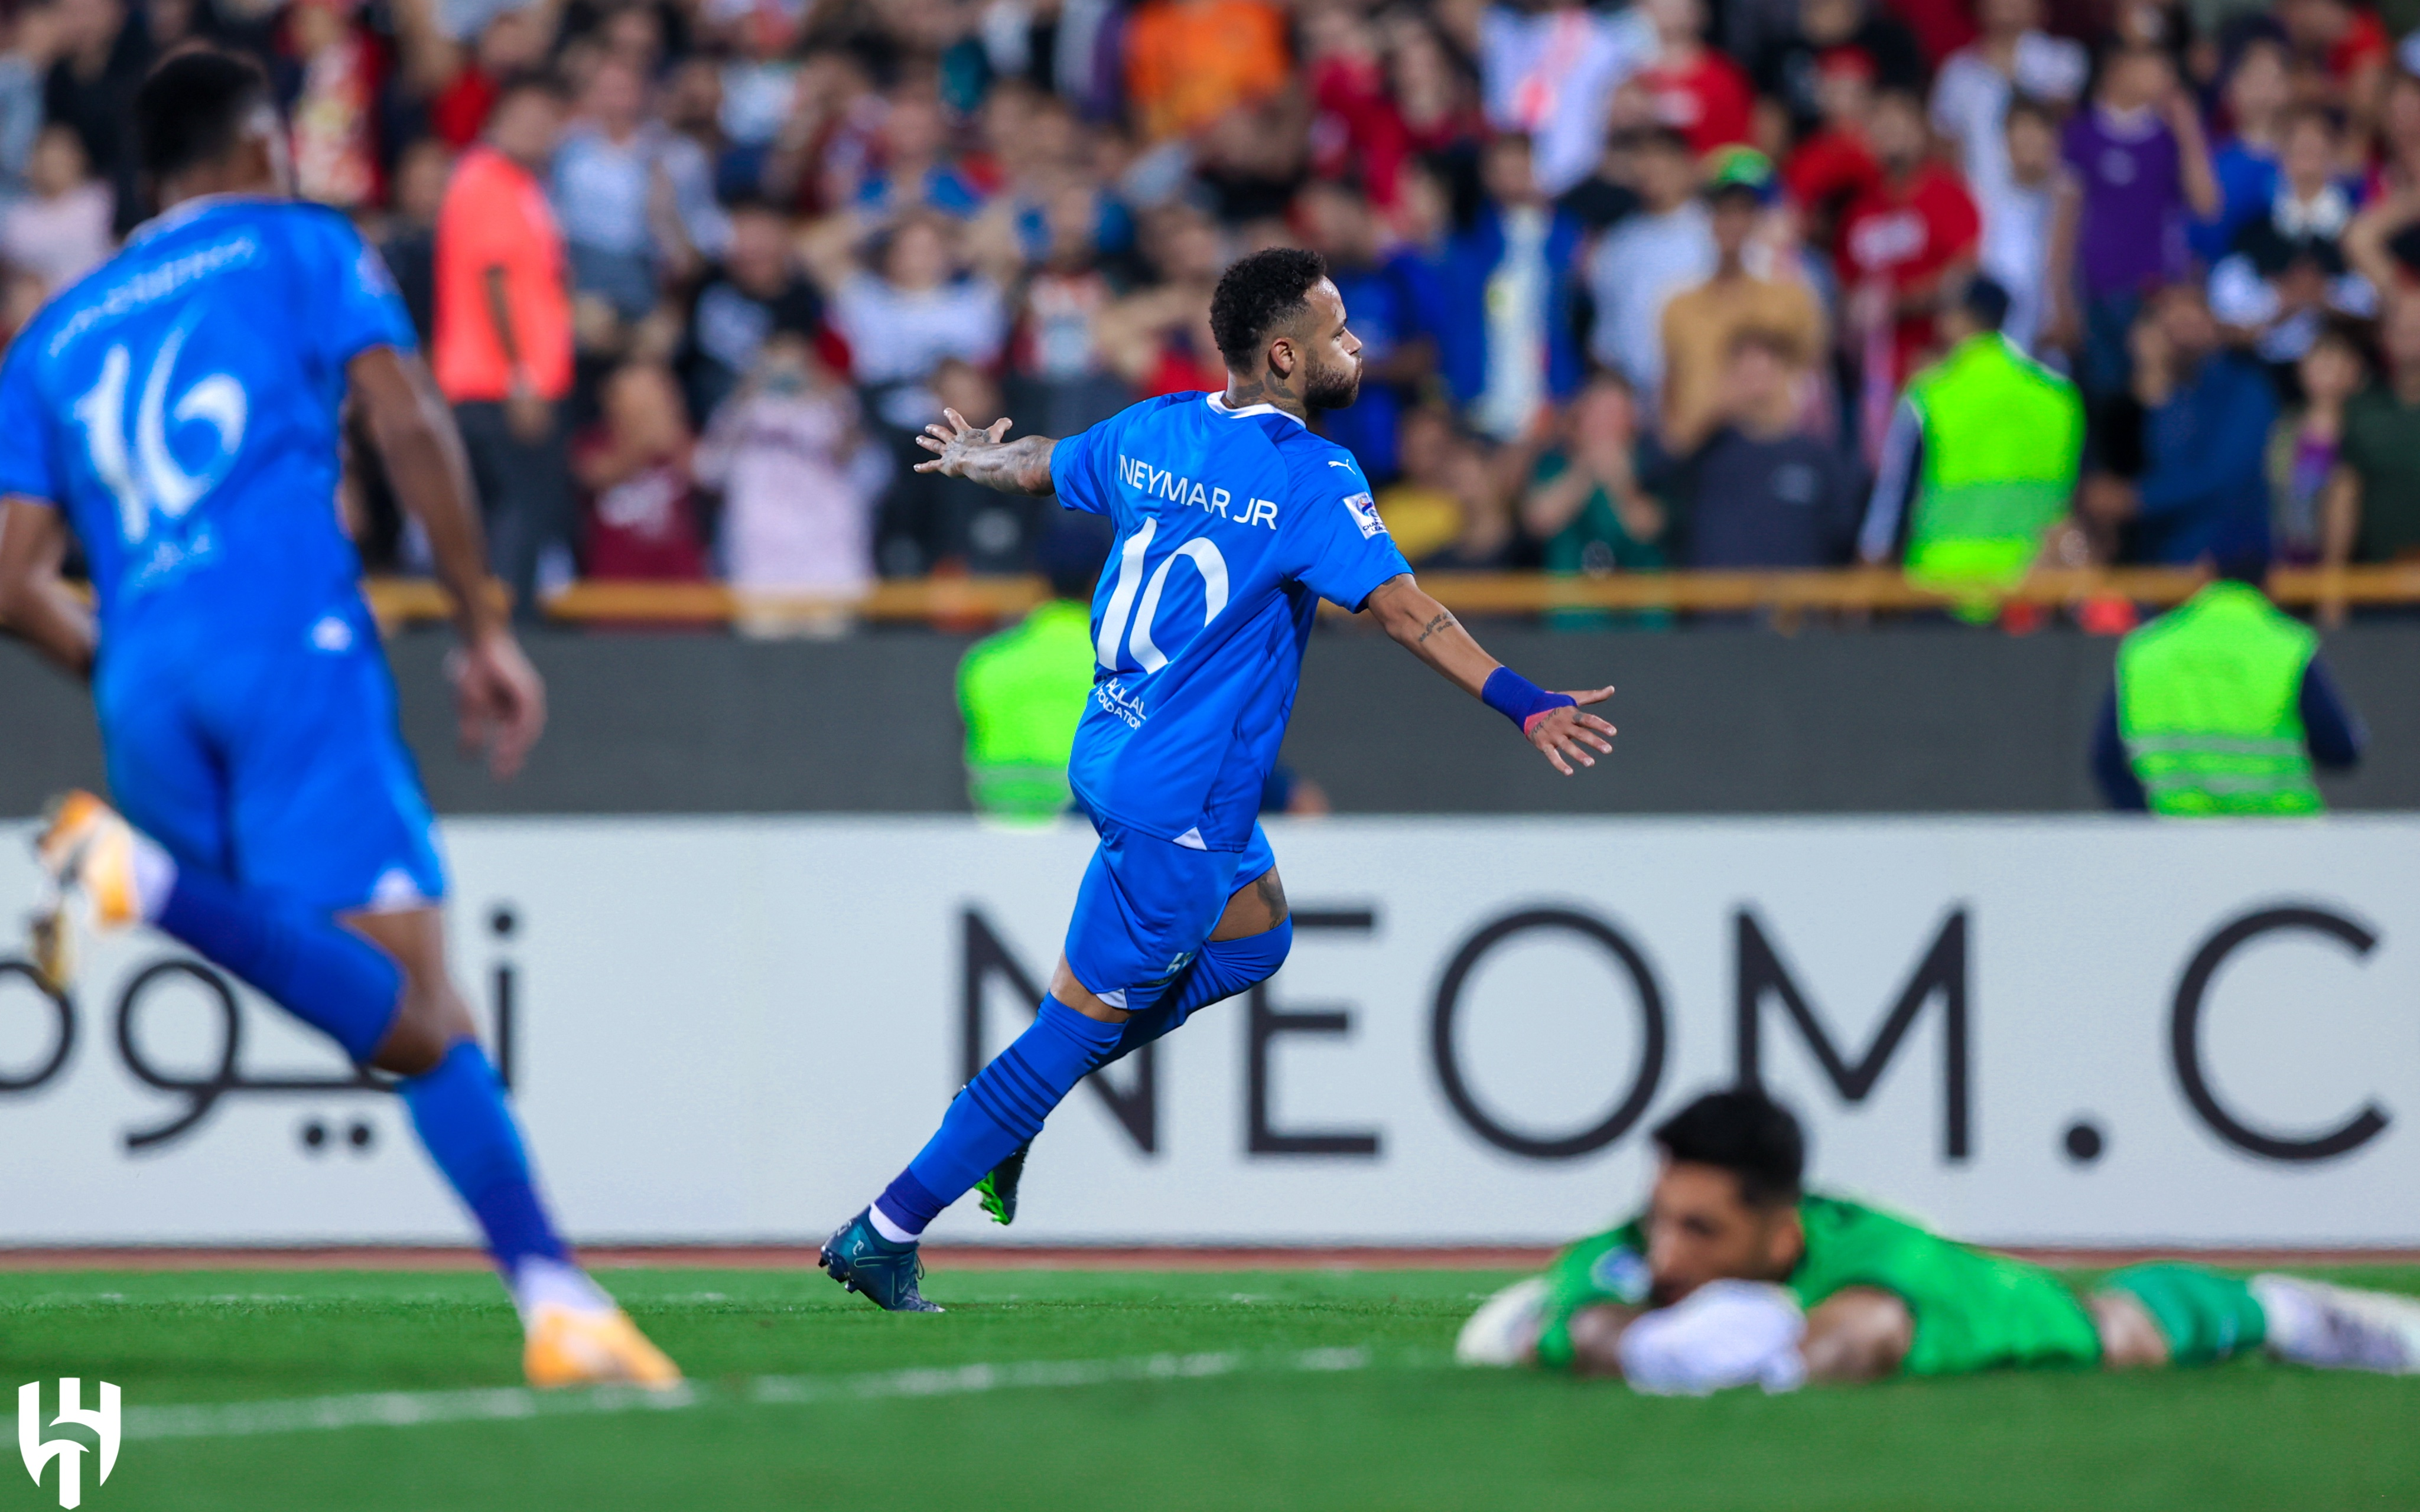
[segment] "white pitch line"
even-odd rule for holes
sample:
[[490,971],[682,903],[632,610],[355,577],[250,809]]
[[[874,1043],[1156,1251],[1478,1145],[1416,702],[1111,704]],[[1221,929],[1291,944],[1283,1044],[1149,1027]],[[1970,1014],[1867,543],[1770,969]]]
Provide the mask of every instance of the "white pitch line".
[[663,1392],[613,1386],[560,1392],[516,1388],[377,1393],[255,1402],[126,1408],[122,1415],[121,1436],[127,1441],[236,1437],[375,1427],[405,1427],[441,1424],[682,1410],[719,1400],[786,1405],[837,1401],[970,1395],[1003,1390],[1078,1387],[1115,1381],[1200,1379],[1249,1371],[1338,1372],[1370,1368],[1370,1351],[1358,1349],[1326,1349],[1260,1357],[1233,1353],[1166,1354],[1119,1359],[1014,1362],[833,1376],[767,1376],[745,1380],[729,1391],[692,1381]]

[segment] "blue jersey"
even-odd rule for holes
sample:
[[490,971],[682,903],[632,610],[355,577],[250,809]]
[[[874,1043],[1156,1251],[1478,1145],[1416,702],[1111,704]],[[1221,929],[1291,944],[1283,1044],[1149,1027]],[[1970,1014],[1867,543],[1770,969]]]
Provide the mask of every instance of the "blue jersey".
[[1148,400],[1056,445],[1050,470],[1062,504],[1111,517],[1118,539],[1093,604],[1096,666],[1093,700],[1078,731],[1070,783],[1090,809],[1145,834],[1206,850],[1241,851],[1249,840],[1264,782],[1283,738],[1318,598],[1357,610],[1374,588],[1409,569],[1380,523],[1366,480],[1350,454],[1270,405],[1229,410],[1218,394],[1187,393]]
[[339,522],[340,419],[349,360],[370,347],[411,347],[411,322],[380,260],[338,212],[285,199],[225,198],[190,202],[139,229],[116,258],[49,302],[10,347],[0,378],[0,493],[47,501],[66,511],[92,571],[107,662],[152,649],[227,644],[229,634],[284,634],[356,605],[359,561]]

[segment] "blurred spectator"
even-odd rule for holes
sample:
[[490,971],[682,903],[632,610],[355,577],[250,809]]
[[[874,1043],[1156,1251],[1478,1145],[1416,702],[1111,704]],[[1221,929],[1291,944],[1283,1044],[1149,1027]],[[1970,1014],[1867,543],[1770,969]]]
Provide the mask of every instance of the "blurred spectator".
[[1001,290],[992,279],[961,267],[957,227],[947,218],[930,209],[907,211],[878,240],[874,271],[858,261],[857,243],[868,226],[854,217],[836,217],[803,244],[808,270],[821,286],[833,329],[848,345],[853,377],[867,393],[873,414],[901,438],[899,455],[908,459],[913,435],[939,413],[926,381],[939,363],[950,356],[986,365],[998,358],[1005,337],[1006,313]]
[[2084,92],[2090,58],[2081,44],[2042,31],[2042,0],[1982,0],[1978,10],[1983,35],[1945,60],[1931,91],[1931,118],[1945,139],[1956,148],[1968,188],[1981,206],[1988,236],[1995,202],[2008,189],[2011,172],[2007,145],[2006,118],[2014,100],[2030,100],[2063,114]]
[[1460,539],[1466,524],[1462,499],[1456,491],[1455,459],[1458,449],[1466,449],[1469,443],[1457,434],[1452,415],[1440,406],[1429,405],[1409,410],[1402,419],[1399,435],[1399,471],[1394,481],[1378,488],[1374,502],[1390,537],[1413,567],[1422,566],[1451,548]]
[[24,5],[6,25],[7,47],[0,51],[0,200],[22,193],[34,144],[44,123],[46,79],[64,44],[65,31],[55,4]]
[[554,553],[567,561],[573,522],[564,444],[562,407],[572,385],[572,337],[564,246],[540,181],[562,124],[562,100],[550,83],[535,76],[509,85],[493,103],[483,141],[464,153],[444,194],[436,227],[433,366],[438,385],[455,409],[489,524],[491,563],[516,596],[517,614],[537,613],[541,559]]
[[1522,0],[1488,6],[1481,20],[1479,39],[1482,100],[1488,122],[1498,131],[1523,133],[1535,144],[1534,175],[1546,196],[1559,196],[1588,175],[1599,158],[1614,91],[1654,57],[1658,43],[1654,24],[1635,7],[1608,13],[1561,0]]
[[2385,370],[2381,379],[2347,401],[2338,469],[2323,524],[2323,560],[2332,566],[2350,561],[2382,563],[2420,559],[2420,301],[2406,297],[2391,303],[2381,331]]
[[1667,564],[1663,545],[1668,521],[1665,507],[1640,486],[1637,470],[1642,427],[1629,386],[1616,375],[1603,374],[1590,380],[1571,404],[1555,444],[1540,455],[1530,474],[1521,508],[1521,527],[1542,545],[1544,567],[1551,573],[1602,576],[1617,571],[1660,570]]
[[2323,325],[2297,364],[2297,386],[2303,398],[2299,408],[2279,420],[2270,437],[2266,469],[2271,499],[2271,532],[2273,557],[2284,565],[2309,566],[2320,562],[2328,490],[2340,464],[2348,402],[2363,390],[2367,367],[2360,341],[2345,324],[2333,322]]
[[1180,204],[1158,211],[1148,224],[1145,247],[1159,282],[1115,301],[1102,312],[1095,324],[1096,338],[1114,371],[1143,398],[1174,393],[1223,390],[1226,371],[1208,327],[1208,303],[1225,262],[1218,230],[1200,210]]
[[1703,0],[1637,0],[1656,32],[1657,51],[1652,63],[1637,75],[1637,83],[1652,97],[1657,122],[1683,132],[1693,152],[1702,156],[1723,147],[1749,142],[1755,88],[1739,64],[1704,42],[1707,18]]
[[[715,414],[695,455],[697,480],[722,494],[721,534],[727,579],[739,590],[844,600],[861,594],[873,582],[873,500],[858,466],[858,403],[798,336],[780,334],[766,342],[749,377]],[[792,619],[768,608],[747,622],[757,632],[828,631],[845,627],[845,612],[818,610]]]
[[1669,489],[1679,507],[1685,565],[1698,570],[1803,569],[1834,566],[1848,560],[1857,523],[1859,478],[1839,448],[1807,436],[1800,425],[1799,382],[1807,356],[1798,334],[1746,326],[1735,332],[1728,347],[1716,429],[1679,467]]
[[[877,526],[877,558],[885,569],[897,574],[910,558],[926,564],[923,570],[986,576],[1018,575],[1032,568],[1032,546],[1043,532],[1046,521],[1063,513],[1052,499],[1003,493],[962,478],[916,473],[908,467],[896,470]],[[939,365],[932,378],[938,403],[979,424],[988,424],[1003,413],[1000,391],[987,373],[964,361],[950,358]]]
[[[429,125],[447,146],[462,150],[479,138],[507,85],[544,65],[554,40],[559,9],[553,0],[545,0],[495,13],[471,32],[442,30],[432,14],[436,0],[396,0],[396,16],[403,65],[417,88],[427,94]],[[473,35],[476,40],[466,50],[458,39]]]
[[2200,285],[2188,281],[2167,285],[2145,307],[2132,330],[2133,395],[2143,410],[2143,465],[2127,512],[2138,561],[2179,565],[2267,553],[2270,508],[2263,455],[2279,409],[2273,388],[2257,360],[2226,347]]
[[2282,132],[2281,180],[2268,213],[2255,217],[2239,228],[2228,255],[2211,271],[2210,297],[2213,311],[2232,340],[2248,343],[2262,361],[2280,367],[2295,363],[2307,349],[2330,313],[2364,317],[2376,314],[2376,298],[2366,280],[2350,269],[2341,242],[2353,216],[2351,196],[2335,178],[2336,132],[2327,116],[2314,108],[2294,111]]
[[415,140],[397,162],[393,178],[393,203],[378,244],[424,347],[433,342],[437,225],[453,167],[452,155],[440,140],[426,137]]
[[2297,61],[2297,95],[2304,102],[2326,109],[2347,122],[2345,169],[2357,171],[2367,163],[2394,46],[2375,10],[2341,0],[2275,0],[2274,12]]
[[1896,410],[1858,542],[1861,558],[1872,563],[1902,556],[1911,580],[1960,593],[1967,618],[1988,618],[1995,593],[2018,584],[2040,556],[2054,526],[2068,514],[2080,466],[2086,416],[2072,382],[2028,358],[2004,332],[2011,303],[2007,292],[1985,276],[1969,280],[1940,321],[1949,348],[1942,359],[1918,374]]
[[1555,208],[1533,175],[1529,139],[1508,133],[1488,143],[1481,165],[1485,198],[1472,228],[1455,238],[1448,253],[1445,299],[1437,324],[1447,386],[1465,405],[1472,427],[1489,438],[1506,441],[1525,436],[1544,408],[1576,389],[1582,366],[1575,336],[1573,278],[1581,235],[1577,221]]
[[1931,157],[1927,118],[1916,96],[1885,90],[1876,97],[1869,135],[1884,175],[1880,182],[1848,208],[1841,224],[1838,274],[1845,299],[1844,332],[1861,369],[1863,391],[1859,404],[1859,431],[1869,450],[1878,441],[1891,401],[1934,337],[1933,315],[1943,292],[1962,281],[1978,256],[1980,228],[1978,208],[1954,172]]
[[2060,323],[2066,331],[2081,331],[2082,351],[2079,377],[2087,398],[2097,401],[2126,388],[2128,341],[2146,291],[2181,277],[2185,270],[2184,223],[2189,215],[2215,216],[2221,205],[2194,106],[2179,86],[2167,54],[2138,42],[2122,42],[2105,51],[2093,100],[2066,127],[2062,152],[2081,189],[2054,234],[2053,274],[2055,294],[2081,298],[2080,327],[2072,318]]
[[1483,135],[1489,123],[1480,105],[1477,85],[1462,58],[1450,49],[1431,20],[1415,12],[1398,12],[1388,19],[1389,82],[1407,148],[1413,153],[1441,155],[1467,150]]
[[287,38],[302,71],[299,85],[287,106],[296,192],[304,197],[346,208],[366,208],[383,196],[376,128],[381,70],[375,42],[349,0],[298,0],[287,11]]
[[1858,68],[1866,81],[1899,89],[1921,89],[1928,70],[1920,49],[1904,24],[1862,0],[1797,0],[1792,26],[1765,39],[1752,53],[1757,88],[1786,111],[1793,136],[1804,137],[1826,118],[1822,81],[1827,70],[1845,66]]
[[2062,181],[2057,125],[2047,108],[2027,99],[2012,102],[2005,116],[2007,176],[1995,192],[1980,205],[1982,227],[1978,257],[1979,270],[2008,292],[2010,306],[2000,330],[2021,351],[2034,351],[2051,304],[2051,241]]
[[1100,334],[1100,320],[1117,294],[1100,255],[1095,237],[1104,218],[1096,194],[1088,183],[1066,183],[1048,198],[1042,214],[1044,243],[1023,284],[1011,349],[1009,409],[1026,429],[1052,436],[1072,435],[1109,416],[1129,402],[1131,390],[1111,366]]
[[1311,10],[1301,23],[1306,48],[1306,83],[1314,112],[1311,127],[1312,172],[1320,178],[1336,180],[1357,174],[1373,203],[1387,209],[1395,204],[1399,174],[1411,150],[1402,113],[1391,98],[1378,28],[1371,17],[1342,6]]
[[660,364],[633,361],[614,370],[601,385],[599,420],[572,442],[569,465],[585,497],[585,575],[599,579],[702,580],[706,577],[706,552],[691,469],[693,443],[671,372]]
[[1719,158],[1704,191],[1710,208],[1709,224],[1719,260],[1711,278],[1673,297],[1664,309],[1660,339],[1665,367],[1657,426],[1665,451],[1675,458],[1694,453],[1724,420],[1737,337],[1751,328],[1790,346],[1789,369],[1804,375],[1827,348],[1823,316],[1811,291],[1802,282],[1760,276],[1750,269],[1751,244],[1774,180],[1770,164],[1761,154],[1744,147]]
[[116,224],[121,230],[143,219],[147,210],[139,198],[138,162],[131,130],[132,97],[153,57],[141,16],[131,14],[125,0],[50,0],[56,25],[58,51],[45,79],[44,114],[47,122],[67,127],[78,136],[90,167],[114,190]]
[[912,206],[923,206],[961,218],[975,213],[982,206],[983,194],[958,166],[948,150],[948,129],[939,99],[926,87],[904,87],[891,92],[882,119],[878,163],[860,181],[854,200],[858,209],[876,216],[890,216]]
[[1259,100],[1284,86],[1291,72],[1284,14],[1263,0],[1143,0],[1126,22],[1124,41],[1128,104],[1146,141],[1187,134],[1204,128],[1234,107]]
[[1818,110],[1815,123],[1797,139],[1784,165],[1782,177],[1792,201],[1805,217],[1808,240],[1837,255],[1838,225],[1847,208],[1880,184],[1882,173],[1869,138],[1876,67],[1863,49],[1846,45],[1824,53],[1817,63],[1813,85]]
[[1659,393],[1663,377],[1662,325],[1665,306],[1677,293],[1701,283],[1714,272],[1719,259],[1708,209],[1698,195],[1699,173],[1685,138],[1669,129],[1656,129],[1640,141],[1634,159],[1642,208],[1609,232],[1588,260],[1587,277],[1595,310],[1589,349],[1598,363],[1621,373],[1638,394]]
[[1430,329],[1444,295],[1407,251],[1381,254],[1381,229],[1368,202],[1351,186],[1316,180],[1297,199],[1297,212],[1307,246],[1326,256],[1352,329],[1362,343],[1362,384],[1355,405],[1319,416],[1321,433],[1351,451],[1373,484],[1388,482],[1397,471],[1397,420],[1421,383],[1436,370],[1436,344]]
[[721,263],[710,270],[691,307],[680,355],[690,414],[711,417],[754,364],[766,342],[778,333],[813,339],[822,321],[822,302],[812,285],[796,264],[784,219],[762,202],[745,201],[729,208],[729,243]]
[[2281,40],[2257,35],[2242,44],[2224,84],[2224,104],[2232,131],[2212,154],[2212,171],[2221,195],[2216,216],[2196,218],[2189,231],[2189,248],[2207,264],[2214,264],[2231,250],[2238,231],[2269,209],[2278,188],[2280,139],[2293,96],[2288,53]]
[[658,267],[666,238],[659,228],[659,159],[667,134],[647,115],[647,85],[635,69],[619,58],[607,57],[597,62],[582,93],[579,113],[563,135],[552,163],[552,203],[566,240],[576,297],[599,301],[621,321],[637,321],[656,307]]
[[27,193],[0,207],[0,261],[39,278],[49,291],[60,290],[106,259],[116,245],[112,231],[114,197],[109,185],[91,177],[80,139],[65,127],[46,127],[36,140],[26,176]]

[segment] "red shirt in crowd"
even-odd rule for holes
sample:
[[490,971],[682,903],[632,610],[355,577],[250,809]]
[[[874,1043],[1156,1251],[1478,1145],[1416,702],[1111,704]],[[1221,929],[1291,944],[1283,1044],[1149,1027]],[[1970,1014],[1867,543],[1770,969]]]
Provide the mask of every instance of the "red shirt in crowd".
[[[1839,226],[1838,260],[1844,291],[1881,279],[1900,297],[1917,292],[1949,268],[1977,255],[1981,223],[1976,204],[1954,171],[1930,162],[1917,168],[1901,186],[1880,180],[1851,205]],[[1902,316],[1897,327],[1894,382],[1903,382],[1934,332],[1930,316]]]
[[1750,142],[1755,91],[1745,72],[1724,54],[1704,48],[1692,65],[1651,67],[1637,74],[1637,81],[1652,99],[1658,122],[1684,133],[1693,152],[1700,156],[1722,147]]
[[1801,208],[1824,233],[1824,246],[1837,255],[1838,250],[1838,219],[1845,208],[1878,190],[1884,181],[1881,167],[1861,137],[1847,131],[1824,127],[1807,136],[1792,152],[1782,170],[1781,179],[1792,202]]

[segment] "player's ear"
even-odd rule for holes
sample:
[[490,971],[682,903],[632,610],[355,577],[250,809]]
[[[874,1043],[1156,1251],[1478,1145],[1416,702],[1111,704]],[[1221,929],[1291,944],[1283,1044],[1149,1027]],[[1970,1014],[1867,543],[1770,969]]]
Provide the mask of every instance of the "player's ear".
[[1281,377],[1290,377],[1297,364],[1299,356],[1291,336],[1279,336],[1271,340],[1266,349],[1266,361],[1271,371]]

